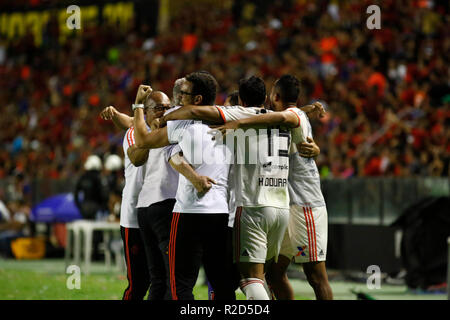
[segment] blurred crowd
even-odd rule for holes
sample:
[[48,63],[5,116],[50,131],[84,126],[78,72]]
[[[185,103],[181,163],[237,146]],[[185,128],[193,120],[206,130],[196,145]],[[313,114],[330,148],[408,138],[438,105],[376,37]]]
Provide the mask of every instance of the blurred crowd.
[[[104,106],[113,105],[120,111],[129,113],[139,84],[146,83],[171,95],[174,80],[194,70],[209,70],[221,85],[216,103],[221,104],[229,93],[237,89],[237,81],[244,76],[257,75],[265,79],[269,91],[276,78],[287,72],[296,76],[302,81],[301,105],[317,100],[326,102],[329,112],[322,122],[313,124],[315,140],[322,150],[317,162],[322,178],[365,176],[448,176],[450,147],[449,32],[449,2],[436,0],[334,1],[299,1],[235,1],[230,8],[212,7],[193,1],[182,7],[171,18],[168,28],[154,36],[146,23],[138,23],[126,32],[109,28],[85,26],[81,35],[59,45],[57,39],[57,29],[51,20],[46,29],[42,47],[34,47],[32,35],[11,43],[0,42],[0,128],[0,179],[14,177],[17,188],[25,189],[33,178],[56,179],[78,177],[83,170],[83,164],[89,155],[121,154],[123,133],[117,131],[112,124],[100,119],[99,114]],[[381,9],[381,30],[368,30],[366,7],[377,3]]]

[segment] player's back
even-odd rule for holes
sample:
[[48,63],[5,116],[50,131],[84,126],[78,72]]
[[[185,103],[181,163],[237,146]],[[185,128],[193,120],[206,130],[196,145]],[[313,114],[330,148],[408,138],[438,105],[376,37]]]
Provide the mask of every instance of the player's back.
[[[235,171],[236,205],[248,207],[266,207],[289,208],[288,182],[289,162],[288,154],[290,143],[290,131],[285,128],[275,126],[261,129],[236,130],[234,133],[235,141],[235,164],[233,167]],[[232,107],[218,107],[225,122],[245,118],[251,117],[255,115],[267,112],[267,110],[262,108],[247,108],[236,106]]]
[[290,150],[289,159],[289,163],[290,167],[289,172],[289,192],[291,205],[292,204],[304,205],[314,207],[324,206],[325,202],[321,191],[320,182],[320,177],[317,166],[313,158],[307,158],[300,156],[296,143],[305,142],[307,137],[313,137],[312,128],[306,113],[298,108],[288,108],[295,112],[299,117],[301,125],[297,128],[292,129],[293,142]]
[[[289,163],[288,153],[290,141],[290,136],[289,131],[274,127],[270,127],[266,129],[246,130],[246,135],[241,142],[238,135],[236,143],[236,163],[235,167],[236,173],[236,200],[238,206],[254,207],[269,206],[281,208],[287,208],[289,200],[287,185],[288,181]],[[240,160],[244,160],[243,164]]]

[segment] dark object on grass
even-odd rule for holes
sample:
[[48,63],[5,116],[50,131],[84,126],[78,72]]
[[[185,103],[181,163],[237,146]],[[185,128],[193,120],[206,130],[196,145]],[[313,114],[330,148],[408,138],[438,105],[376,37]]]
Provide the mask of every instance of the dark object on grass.
[[357,300],[376,300],[375,298],[363,292],[359,292],[353,289],[351,289],[351,292],[355,294],[357,298]]
[[432,286],[446,282],[447,270],[447,239],[450,235],[450,197],[428,197],[406,209],[403,213],[391,226],[402,228],[403,234],[401,248],[401,253],[402,263],[407,272],[405,280],[408,287],[414,289],[418,288],[424,290]]

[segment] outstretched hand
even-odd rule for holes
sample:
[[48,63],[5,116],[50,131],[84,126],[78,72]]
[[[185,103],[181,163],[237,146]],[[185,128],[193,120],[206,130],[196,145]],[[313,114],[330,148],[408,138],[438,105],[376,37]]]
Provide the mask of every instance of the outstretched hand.
[[100,116],[103,120],[111,120],[116,116],[118,112],[116,108],[112,106],[108,106],[101,111]]
[[301,110],[305,112],[311,120],[312,119],[319,119],[324,117],[326,113],[325,109],[322,103],[318,101],[317,101],[312,104],[301,107]]

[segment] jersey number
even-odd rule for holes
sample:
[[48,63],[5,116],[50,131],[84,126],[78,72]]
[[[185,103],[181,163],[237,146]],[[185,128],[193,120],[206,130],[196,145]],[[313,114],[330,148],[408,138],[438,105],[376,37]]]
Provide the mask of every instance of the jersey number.
[[[268,154],[269,156],[273,156],[273,150],[272,152],[273,146],[273,140],[274,138],[272,132],[273,129],[278,129],[279,131],[278,137],[279,137],[281,142],[281,138],[287,138],[287,148],[289,148],[290,144],[290,139],[291,139],[289,130],[282,129],[278,126],[274,127],[268,127],[268,134],[267,132],[268,140]],[[278,156],[283,157],[288,157],[288,149],[279,149],[278,152]]]

